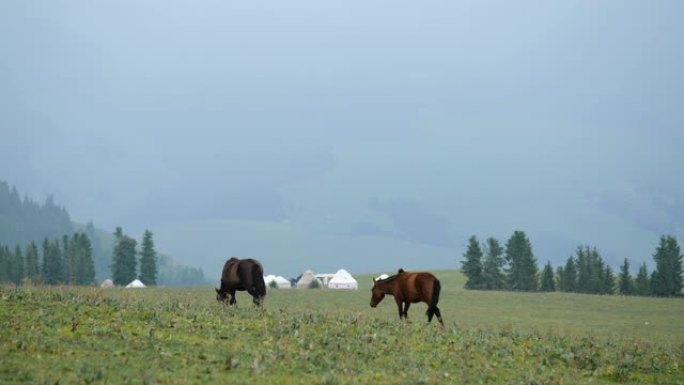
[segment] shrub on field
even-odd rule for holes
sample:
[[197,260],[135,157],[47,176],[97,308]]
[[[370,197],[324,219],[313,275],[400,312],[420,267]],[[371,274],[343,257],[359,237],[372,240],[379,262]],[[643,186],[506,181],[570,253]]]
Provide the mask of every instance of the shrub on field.
[[318,280],[316,279],[315,279],[311,281],[309,285],[309,289],[317,289],[321,288],[321,286]]
[[269,288],[277,289],[278,288],[278,284],[273,280],[271,281],[270,282],[268,286],[269,286]]

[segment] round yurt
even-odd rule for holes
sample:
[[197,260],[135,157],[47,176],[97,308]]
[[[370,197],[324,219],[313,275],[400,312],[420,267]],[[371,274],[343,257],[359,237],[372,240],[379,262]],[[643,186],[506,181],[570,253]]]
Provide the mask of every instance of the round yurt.
[[127,285],[126,284],[126,288],[144,288],[146,287],[140,280],[136,279],[133,281]]
[[268,275],[264,277],[264,281],[265,283],[267,288],[272,288],[275,283],[275,288],[283,289],[287,288],[287,289],[291,288],[291,286],[290,281],[281,276],[269,275]]
[[350,273],[343,269],[340,269],[335,273],[334,277],[329,280],[327,288],[331,289],[335,289],[358,290],[358,282],[354,279]]
[[[298,289],[309,289],[317,285],[318,288],[323,288],[323,283],[319,279],[315,277],[314,273],[310,270],[306,270],[302,275],[298,281],[296,287]],[[313,283],[315,280],[316,284]]]

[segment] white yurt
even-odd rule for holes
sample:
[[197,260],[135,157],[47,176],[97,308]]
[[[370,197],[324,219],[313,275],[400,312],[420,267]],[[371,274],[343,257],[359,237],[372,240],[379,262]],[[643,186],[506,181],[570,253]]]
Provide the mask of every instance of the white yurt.
[[285,278],[281,276],[276,276],[274,280],[276,283],[278,287],[278,288],[287,289],[291,288],[291,284],[290,281]]
[[311,285],[314,280],[318,282],[318,286],[319,288],[323,288],[324,287],[322,283],[319,279],[315,277],[314,273],[310,270],[306,270],[302,275],[297,283],[296,288],[299,289],[309,289]]
[[146,287],[140,280],[136,279],[133,281],[127,285],[126,284],[126,288],[144,288]]
[[109,288],[114,287],[114,283],[113,283],[112,279],[106,278],[108,279],[103,280],[103,281],[100,286],[103,288]]
[[358,283],[353,277],[350,273],[343,269],[339,269],[335,274],[330,280],[327,287],[331,289],[337,289],[358,290]]
[[281,276],[269,275],[268,275],[264,277],[264,281],[265,283],[267,288],[271,288],[272,281],[276,283],[277,288],[291,288],[290,282],[285,278]]

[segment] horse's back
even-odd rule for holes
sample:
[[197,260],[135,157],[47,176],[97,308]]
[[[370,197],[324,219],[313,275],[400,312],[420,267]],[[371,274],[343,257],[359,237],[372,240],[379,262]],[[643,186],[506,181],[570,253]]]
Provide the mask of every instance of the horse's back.
[[426,272],[416,272],[412,273],[402,272],[399,278],[401,278],[398,283],[401,285],[401,291],[406,301],[415,303],[418,302],[424,302],[431,303],[432,299],[435,294],[435,285],[440,286],[439,281],[432,273]]
[[222,275],[222,285],[224,285],[231,289],[242,291],[243,290],[247,290],[252,287],[256,287],[259,292],[263,291],[262,295],[265,294],[265,286],[263,283],[263,268],[260,262],[254,259],[249,258],[245,259],[240,259],[233,257],[225,263]]
[[249,267],[253,269],[255,268],[258,270],[257,271],[261,272],[261,273],[263,277],[263,268],[260,262],[257,260],[250,258],[249,259],[245,259],[241,261],[245,263],[245,265],[249,265]]

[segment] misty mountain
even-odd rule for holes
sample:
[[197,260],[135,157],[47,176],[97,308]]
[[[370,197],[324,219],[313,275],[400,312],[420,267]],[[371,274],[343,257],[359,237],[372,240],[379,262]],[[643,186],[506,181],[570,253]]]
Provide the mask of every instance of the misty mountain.
[[7,2],[0,4],[0,49],[0,177],[20,186],[32,197],[53,194],[79,223],[94,221],[106,229],[122,226],[135,235],[150,227],[163,250],[184,262],[215,272],[230,255],[259,257],[269,273],[293,276],[308,268],[333,271],[342,266],[354,273],[414,268],[458,267],[469,235],[493,236],[503,242],[516,230],[527,231],[539,263],[564,261],[579,244],[595,245],[614,268],[626,257],[636,266],[650,259],[660,234],[684,235],[683,206],[684,87],[681,15],[684,7],[680,1],[568,2],[411,2],[354,1],[332,4],[310,1],[191,4],[130,0],[84,7],[65,2]]
[[33,240],[37,245],[45,238],[54,239],[73,232],[73,225],[66,209],[55,204],[54,200],[51,196],[47,197],[44,203],[35,202],[27,196],[21,197],[15,186],[11,187],[6,181],[0,180],[0,245],[17,246],[24,248]]

